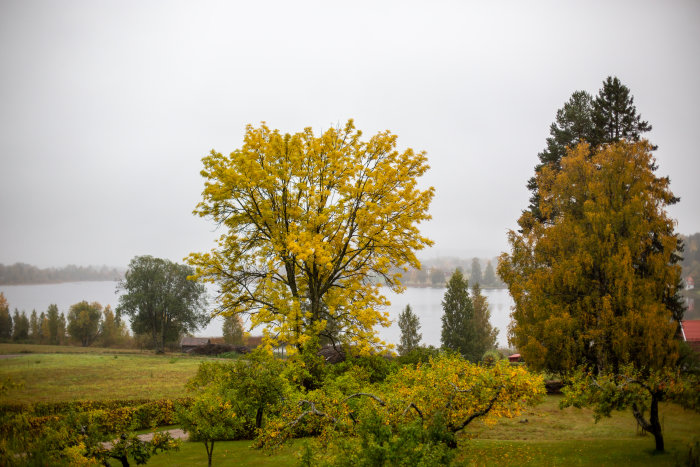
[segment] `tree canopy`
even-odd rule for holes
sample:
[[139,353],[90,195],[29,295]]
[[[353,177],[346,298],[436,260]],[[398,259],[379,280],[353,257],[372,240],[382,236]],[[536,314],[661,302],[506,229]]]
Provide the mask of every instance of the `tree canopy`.
[[[567,154],[567,150],[582,142],[588,143],[591,154],[602,144],[607,144],[623,140],[637,142],[642,138],[643,134],[651,130],[651,125],[641,119],[634,104],[634,99],[629,90],[617,77],[607,77],[595,100],[587,91],[576,91],[557,113],[555,122],[550,125],[550,135],[546,141],[546,148],[538,154],[539,164],[534,168],[537,174],[546,166],[553,170],[559,170],[562,158]],[[540,196],[536,176],[528,180],[528,188],[532,193],[529,210],[540,220],[542,220],[539,208]]]
[[82,301],[71,306],[68,315],[68,325],[67,329],[72,338],[80,342],[82,346],[86,347],[91,345],[99,335],[102,312],[102,307],[98,302],[89,303],[86,301]]
[[[426,154],[408,149],[402,152],[396,151],[397,137],[386,130],[363,142],[351,119],[343,128],[331,128],[316,137],[310,127],[299,133],[285,135],[262,124],[257,128],[248,125],[242,147],[225,156],[214,151],[203,159],[202,175],[206,180],[202,200],[194,213],[213,220],[224,231],[212,252],[190,254],[189,263],[196,267],[196,277],[219,285],[220,305],[217,311],[224,314],[250,314],[252,327],[262,326],[268,344],[284,341],[300,350],[318,335],[356,344],[354,348],[362,352],[381,344],[373,329],[375,325],[389,326],[388,315],[380,309],[388,303],[379,292],[376,278],[380,278],[391,290],[401,290],[400,274],[391,272],[390,267],[420,267],[414,252],[433,243],[419,233],[418,224],[429,218],[428,209],[434,189],[420,189],[416,180],[428,170]],[[334,330],[328,333],[327,327],[332,321]]]
[[117,312],[131,317],[132,330],[138,334],[150,334],[156,351],[163,351],[166,343],[176,341],[183,332],[193,332],[210,321],[210,317],[206,311],[206,290],[203,284],[187,279],[195,272],[191,267],[175,263],[168,260],[149,256],[138,256],[132,259],[123,280],[119,282],[118,289],[124,292],[120,297]]
[[542,223],[528,210],[519,218],[520,231],[508,233],[512,253],[501,255],[498,272],[507,284],[515,303],[510,339],[531,366],[566,373],[583,363],[596,367],[598,371],[616,371],[620,364],[630,362],[636,367],[660,368],[673,363],[677,355],[674,337],[684,310],[678,298],[680,270],[677,253],[678,239],[674,231],[674,221],[667,216],[666,207],[677,200],[669,188],[669,178],[656,177],[653,172],[654,161],[648,142],[621,142],[600,146],[591,157],[591,149],[586,143],[569,150],[561,162],[561,168],[543,167],[536,175]]

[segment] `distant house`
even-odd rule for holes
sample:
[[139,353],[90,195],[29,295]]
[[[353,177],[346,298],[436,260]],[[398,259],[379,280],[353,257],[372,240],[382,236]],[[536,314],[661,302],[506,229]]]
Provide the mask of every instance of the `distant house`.
[[191,351],[195,348],[205,346],[211,343],[211,339],[209,338],[187,337],[183,337],[180,343],[181,351],[186,353]]
[[690,290],[694,289],[694,280],[692,276],[687,276],[685,279],[685,288],[686,290]]
[[519,353],[517,353],[509,356],[508,358],[510,362],[518,362],[522,361],[521,356]]
[[693,349],[700,354],[700,320],[683,320],[681,326],[683,340],[687,342],[690,346]]

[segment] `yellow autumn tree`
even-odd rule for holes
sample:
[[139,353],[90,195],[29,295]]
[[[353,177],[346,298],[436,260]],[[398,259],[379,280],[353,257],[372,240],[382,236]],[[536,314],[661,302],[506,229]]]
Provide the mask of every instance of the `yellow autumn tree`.
[[569,150],[561,162],[561,168],[545,166],[536,175],[542,221],[525,211],[519,220],[520,231],[508,233],[512,252],[500,256],[499,274],[507,284],[515,302],[510,338],[528,363],[536,367],[566,373],[585,363],[599,371],[617,372],[620,365],[630,363],[639,368],[661,368],[674,363],[677,357],[677,344],[673,338],[683,311],[677,296],[680,274],[677,254],[678,238],[665,207],[677,200],[669,189],[669,179],[656,176],[650,145],[646,142],[632,143],[622,141],[599,148],[592,154],[586,143]]
[[252,327],[261,326],[269,345],[284,341],[301,350],[310,339],[321,336],[354,344],[363,352],[382,344],[375,334],[374,326],[389,324],[388,315],[380,309],[389,303],[379,292],[378,278],[395,291],[401,290],[400,274],[392,273],[392,268],[421,267],[414,252],[433,243],[419,233],[418,224],[430,218],[428,210],[434,188],[420,189],[416,180],[428,170],[425,152],[396,151],[397,137],[387,131],[376,134],[367,141],[361,140],[362,134],[350,119],[343,128],[332,128],[317,137],[309,127],[297,134],[283,134],[262,124],[258,128],[248,125],[242,147],[225,156],[215,151],[203,159],[205,184],[203,199],[194,213],[212,219],[223,232],[212,252],[191,254],[187,261],[196,268],[196,278],[219,285],[220,295],[218,314],[249,314]]

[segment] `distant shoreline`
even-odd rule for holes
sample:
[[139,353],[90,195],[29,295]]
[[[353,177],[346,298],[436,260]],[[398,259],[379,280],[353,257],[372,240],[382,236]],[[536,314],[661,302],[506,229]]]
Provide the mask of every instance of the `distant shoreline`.
[[52,281],[30,282],[10,282],[0,283],[0,287],[7,286],[18,286],[41,285],[54,285],[72,283],[95,282],[117,282],[121,280],[121,278],[117,279],[95,279],[73,280],[60,280]]

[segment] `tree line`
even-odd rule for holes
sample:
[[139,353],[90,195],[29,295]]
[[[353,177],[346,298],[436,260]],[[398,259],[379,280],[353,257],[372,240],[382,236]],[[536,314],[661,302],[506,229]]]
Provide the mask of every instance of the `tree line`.
[[114,281],[122,278],[122,272],[116,268],[86,266],[79,266],[71,265],[61,268],[49,268],[41,269],[35,266],[23,263],[16,263],[12,265],[0,264],[0,285],[44,284],[49,283],[74,282],[87,281]]
[[413,287],[445,287],[453,271],[457,269],[467,276],[470,283],[474,284],[478,283],[483,288],[498,288],[505,287],[504,282],[497,276],[495,268],[496,260],[479,258],[474,257],[471,261],[458,258],[446,258],[435,260],[422,260],[420,268],[408,268],[405,272],[396,267],[393,272],[402,274],[401,280],[403,285]]

